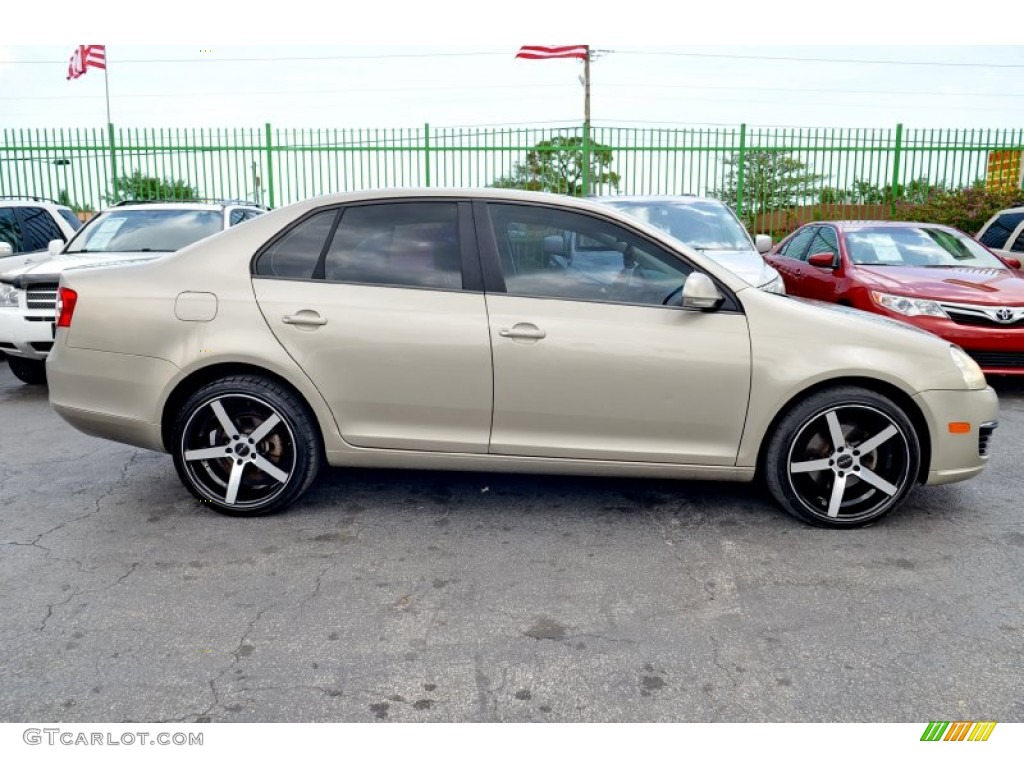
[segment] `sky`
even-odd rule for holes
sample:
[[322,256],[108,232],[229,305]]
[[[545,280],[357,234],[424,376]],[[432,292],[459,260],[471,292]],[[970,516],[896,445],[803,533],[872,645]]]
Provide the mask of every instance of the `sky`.
[[[107,45],[111,120],[120,127],[353,127],[385,128],[574,125],[583,120],[582,62],[574,60],[525,61],[513,58],[521,44],[587,44],[598,53],[591,67],[592,123],[619,127],[721,125],[836,127],[1021,128],[1024,124],[1024,45],[1018,44],[1019,25],[997,21],[1020,16],[1013,3],[979,2],[953,13],[868,0],[855,6],[801,2],[684,5],[646,2],[556,5],[529,0],[514,4],[394,2],[359,8],[301,0],[283,5],[214,7],[189,0],[165,7],[113,1],[85,15],[80,4],[60,5],[45,25],[5,23],[5,28],[42,30],[47,38],[14,41],[9,35],[0,47],[0,128],[64,128],[102,126],[107,122],[104,73],[93,69],[77,80],[66,80],[67,61],[76,45],[89,39]],[[23,6],[12,13],[32,15]]]

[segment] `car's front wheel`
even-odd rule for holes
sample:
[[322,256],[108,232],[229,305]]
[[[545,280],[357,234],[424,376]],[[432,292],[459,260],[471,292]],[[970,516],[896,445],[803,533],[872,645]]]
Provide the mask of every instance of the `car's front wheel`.
[[294,392],[267,378],[251,375],[238,375],[217,380],[197,390],[179,411],[175,427],[172,455],[180,478],[192,494],[221,513],[234,516],[255,516],[268,514],[288,506],[308,489],[323,462],[319,433],[315,418],[301,399]]
[[47,381],[46,377],[45,360],[38,360],[11,355],[6,358],[11,371],[18,379],[27,384],[34,385],[45,385]]
[[769,491],[787,512],[811,524],[840,528],[854,527],[875,521],[901,504],[916,482],[920,459],[919,439],[911,422],[903,410],[887,397],[861,387],[837,387],[817,393],[794,406],[778,424],[764,454],[763,472]]

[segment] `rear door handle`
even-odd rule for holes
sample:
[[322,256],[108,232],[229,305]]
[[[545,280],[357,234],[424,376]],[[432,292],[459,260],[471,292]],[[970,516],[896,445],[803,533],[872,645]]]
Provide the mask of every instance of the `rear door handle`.
[[287,315],[282,317],[283,324],[302,326],[322,326],[326,325],[328,321],[316,312],[311,310],[303,310],[293,315]]
[[499,336],[507,338],[518,339],[540,340],[546,338],[546,332],[531,323],[519,323],[510,328],[503,328],[499,330]]

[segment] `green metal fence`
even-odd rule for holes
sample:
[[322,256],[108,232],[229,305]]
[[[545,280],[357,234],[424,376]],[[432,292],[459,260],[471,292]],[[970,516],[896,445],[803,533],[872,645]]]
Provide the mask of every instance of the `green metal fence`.
[[[268,124],[258,129],[129,129],[111,125],[101,129],[3,130],[0,146],[0,195],[33,195],[64,200],[85,210],[96,210],[130,193],[128,183],[114,181],[138,175],[173,182],[203,198],[252,200],[275,207],[325,193],[384,187],[425,186],[441,187],[522,186],[580,194],[697,194],[721,197],[763,229],[782,229],[800,206],[829,205],[846,212],[884,213],[886,207],[938,188],[958,188],[986,182],[994,152],[1019,170],[1024,130],[905,129],[902,125],[884,129],[756,128],[747,126],[702,128],[590,128],[586,136],[582,126],[526,128],[277,129]],[[591,158],[584,174],[583,151]]]

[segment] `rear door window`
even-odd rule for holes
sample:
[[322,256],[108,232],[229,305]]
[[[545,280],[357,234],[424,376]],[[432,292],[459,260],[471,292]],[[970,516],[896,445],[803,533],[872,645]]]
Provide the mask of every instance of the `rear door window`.
[[45,208],[27,207],[15,209],[19,217],[23,235],[23,251],[30,252],[46,250],[50,241],[56,239],[66,241],[63,233],[49,212]]
[[1015,229],[1024,219],[1024,212],[1005,213],[997,217],[985,231],[981,233],[980,242],[990,248],[1002,249],[1006,247],[1007,241]]

